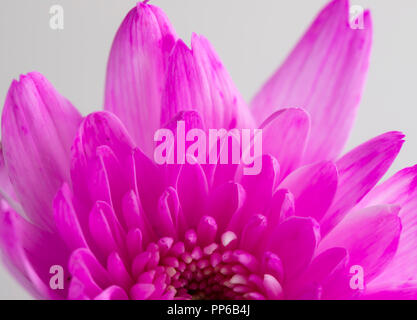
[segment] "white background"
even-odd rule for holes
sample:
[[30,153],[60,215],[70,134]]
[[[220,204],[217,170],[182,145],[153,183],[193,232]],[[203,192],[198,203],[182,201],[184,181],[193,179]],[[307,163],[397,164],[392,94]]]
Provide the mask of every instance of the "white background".
[[[136,1],[130,0],[2,0],[0,4],[0,101],[3,102],[12,79],[33,70],[43,73],[84,115],[101,108],[107,57],[114,35],[123,18]],[[188,44],[192,31],[204,35],[212,42],[245,98],[249,100],[263,83],[280,64],[327,0],[156,0],[151,2],[165,10],[180,35]],[[407,134],[407,142],[389,173],[417,163],[417,0],[352,0],[351,3],[372,9],[375,33],[374,46],[370,74],[355,127],[347,148],[352,147],[385,131],[400,130]],[[1,266],[0,268],[0,299],[30,298]],[[54,4],[63,5],[65,12],[65,30],[55,32],[49,28],[49,8]]]

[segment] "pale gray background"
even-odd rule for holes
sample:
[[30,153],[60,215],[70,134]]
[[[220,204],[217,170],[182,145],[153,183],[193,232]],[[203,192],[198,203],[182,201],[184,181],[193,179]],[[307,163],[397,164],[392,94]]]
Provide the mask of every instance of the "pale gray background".
[[[0,0],[0,101],[3,102],[11,80],[20,74],[35,70],[40,71],[68,98],[85,114],[101,108],[107,56],[116,30],[128,10],[135,5],[136,0]],[[180,36],[188,41],[192,31],[203,34],[209,38],[217,50],[245,98],[249,100],[260,86],[282,61],[320,9],[328,1],[324,0],[155,0],[151,3],[161,6],[169,16]],[[391,130],[402,130],[407,136],[407,142],[390,172],[394,172],[400,169],[417,163],[417,12],[417,0],[352,0],[350,3],[372,8],[375,28],[375,40],[370,75],[354,131],[349,142],[348,149],[383,132]],[[4,269],[0,266],[0,299],[31,298],[15,282]],[[55,32],[49,28],[49,7],[54,4],[63,5],[65,12],[65,30]]]

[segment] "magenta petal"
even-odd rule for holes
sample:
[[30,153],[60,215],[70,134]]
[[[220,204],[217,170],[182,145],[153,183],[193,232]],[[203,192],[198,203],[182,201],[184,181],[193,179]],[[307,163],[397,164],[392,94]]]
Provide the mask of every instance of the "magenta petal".
[[155,286],[153,284],[143,283],[139,283],[132,287],[130,291],[130,294],[133,300],[146,300],[153,294],[155,290]]
[[114,251],[118,252],[123,258],[127,258],[127,250],[125,245],[125,241],[126,236],[125,232],[117,219],[113,210],[107,203],[98,201],[94,206],[89,216],[89,228],[91,235],[104,258],[105,258]]
[[242,207],[244,203],[246,198],[246,194],[244,188],[240,184],[229,182],[222,185],[212,191],[209,198],[208,205],[208,213],[212,215],[215,219],[217,223],[220,232],[224,232],[229,224],[229,223],[233,224],[234,218],[238,213]]
[[6,208],[2,208],[0,214],[0,248],[4,256],[7,267],[22,285],[26,288],[36,297],[44,299],[62,299],[66,297],[68,283],[64,282],[64,290],[52,290],[49,285],[51,275],[49,272],[51,267],[55,265],[63,266],[65,273],[69,256],[69,252],[65,245],[59,237],[46,231],[42,230],[26,221],[16,213]]
[[107,73],[105,105],[106,110],[114,112],[123,122],[137,145],[150,157],[153,152],[153,136],[156,130],[160,128],[161,106],[162,91],[165,83],[165,75],[168,56],[176,40],[176,35],[168,19],[160,9],[151,5],[143,3],[138,3],[137,7],[131,10],[124,20],[115,38],[109,59]]
[[167,75],[167,79],[163,101],[162,123],[165,123],[175,116],[179,111],[192,110],[198,111],[204,119],[207,129],[222,128],[228,129],[237,127],[246,128],[252,128],[254,124],[249,110],[213,48],[205,38],[194,34],[192,38],[192,51],[182,40],[178,40],[169,59]]
[[320,14],[286,61],[270,80],[266,84],[253,101],[254,113],[259,124],[274,112],[285,107],[295,106],[304,108],[311,116],[311,128],[310,141],[307,147],[304,160],[305,164],[316,162],[322,160],[333,160],[338,156],[346,141],[354,120],[368,70],[372,39],[372,25],[370,13],[366,11],[364,15],[364,30],[352,30],[348,24],[349,12],[349,5],[347,0],[337,0],[331,2]]
[[308,218],[292,217],[278,226],[275,231],[271,236],[268,243],[267,249],[277,254],[282,261],[284,268],[284,273],[287,281],[295,276],[305,269],[309,264],[314,254],[320,238],[320,232],[318,223],[313,218]]
[[137,187],[141,203],[147,216],[154,214],[158,209],[158,203],[160,197],[166,189],[167,184],[164,169],[163,167],[157,165],[143,153],[140,149],[135,149],[134,154]]
[[[170,157],[168,154],[173,154],[174,158],[178,160],[173,164],[165,164],[164,168],[167,181],[168,184],[175,187],[179,172],[181,168],[181,166],[177,164],[180,162],[178,152],[178,139],[182,140],[185,138],[190,130],[197,129],[205,130],[205,125],[203,120],[198,112],[194,111],[181,111],[173,117],[168,123],[164,124],[164,128],[169,129],[173,133],[174,141],[173,145],[171,150],[167,150],[168,153],[166,158]],[[177,137],[178,131],[178,124],[183,121],[184,127],[184,137]],[[184,148],[184,157],[185,155],[185,150],[188,150],[188,147],[194,143],[192,142],[185,141]]]
[[[326,299],[337,298],[343,297],[352,292],[351,288],[349,286],[350,275],[347,266],[349,259],[346,249],[337,247],[334,247],[327,250],[314,258],[311,264],[303,275],[296,280],[296,284],[291,286],[292,295],[297,295],[311,285],[318,284],[323,288],[324,294]],[[337,289],[337,295],[330,296],[336,292]]]
[[372,282],[371,286],[384,286],[385,291],[392,288],[393,284],[402,284],[411,281],[417,281],[417,265],[409,261],[416,261],[417,257],[417,213],[417,167],[407,168],[399,172],[382,184],[378,186],[368,193],[359,206],[364,206],[375,205],[380,203],[395,204],[402,206],[398,216],[401,218],[402,229],[397,251],[392,261],[386,268],[383,273]]
[[[110,276],[107,271],[101,264],[90,250],[83,248],[81,248],[74,251],[71,255],[69,263],[69,270],[72,276],[78,276],[82,277],[86,276],[91,279],[91,281],[101,288],[107,288],[111,283]],[[82,273],[85,276],[81,276]]]
[[96,300],[127,300],[129,299],[125,291],[121,288],[117,286],[112,286],[106,289],[94,298]]
[[117,252],[113,252],[113,253],[109,255],[107,262],[107,269],[109,273],[111,279],[113,283],[127,290],[134,284],[134,282],[126,268],[122,260]]
[[[110,113],[106,112],[98,112],[89,115],[85,118],[80,127],[72,147],[72,152],[71,175],[75,196],[86,204],[93,205],[96,200],[103,200],[111,203],[111,197],[109,176],[107,170],[109,169],[108,164],[112,157],[117,159],[122,167],[128,172],[133,172],[132,156],[134,144],[123,125],[117,117]],[[111,150],[112,155],[105,152],[107,150]],[[104,150],[102,146],[107,146]]]
[[388,288],[370,289],[360,298],[366,300],[417,300],[417,283],[413,282],[412,284],[392,287]]
[[182,208],[187,227],[196,227],[206,208],[208,196],[208,184],[205,173],[202,168],[198,163],[193,165],[186,163],[182,167],[178,177],[177,188],[178,195]]
[[310,125],[309,115],[301,109],[293,108],[281,110],[275,113],[270,117],[261,125],[263,142],[263,153],[268,153],[276,157],[280,165],[281,171],[281,179],[285,178],[292,170],[298,167],[302,158],[309,133]]
[[397,249],[399,239],[401,231],[401,222],[398,213],[400,209],[398,206],[390,205],[385,205],[366,208],[350,214],[325,237],[320,244],[319,249],[319,253],[333,247],[345,247],[350,256],[349,265],[359,265],[363,268],[365,277],[365,283],[367,283],[380,273],[392,259]]
[[63,182],[69,182],[70,147],[75,136],[81,117],[71,103],[61,96],[43,76],[37,73],[31,73],[26,76],[21,76],[20,81],[14,81],[9,89],[2,116],[2,128],[3,152],[8,172],[18,198],[29,218],[36,224],[45,228],[53,229],[52,208],[52,201],[55,194]]
[[[333,204],[321,222],[322,229],[322,233],[325,234],[331,230],[344,216],[353,207],[374,187],[379,180],[387,171],[398,154],[404,142],[404,135],[398,132],[390,132],[379,136],[365,143],[351,151],[336,162],[339,174],[339,182],[338,189]],[[387,204],[385,200],[378,204]]]
[[271,201],[271,205],[269,213],[267,216],[268,220],[268,225],[274,228],[278,225],[278,223],[285,220],[290,217],[294,215],[295,211],[294,196],[289,190],[283,189],[278,189],[274,194]]
[[257,175],[243,175],[241,178],[241,183],[245,190],[247,195],[244,209],[243,207],[244,217],[240,224],[244,224],[251,215],[260,213],[263,214],[269,208],[274,190],[280,173],[280,166],[277,160],[272,156],[267,154],[262,156],[262,171]]
[[279,187],[290,190],[294,197],[295,211],[295,215],[298,216],[313,217],[319,221],[323,216],[332,203],[337,188],[338,174],[335,164],[331,162],[324,162],[316,164],[302,167],[293,172],[281,183]]
[[58,192],[54,200],[54,217],[56,226],[61,237],[65,242],[70,249],[73,250],[80,248],[88,248],[88,245],[81,227],[75,210],[72,201],[72,194],[68,186],[65,183],[62,188]]
[[9,173],[7,171],[6,165],[3,153],[3,149],[1,143],[0,144],[0,197],[4,199],[9,203],[13,203],[17,206],[16,199],[16,195],[9,177]]

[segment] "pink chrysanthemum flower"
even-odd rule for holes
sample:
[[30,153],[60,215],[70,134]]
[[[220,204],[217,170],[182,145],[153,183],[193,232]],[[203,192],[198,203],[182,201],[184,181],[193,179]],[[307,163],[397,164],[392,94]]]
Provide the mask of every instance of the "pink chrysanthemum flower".
[[[167,18],[159,8],[141,2],[126,17],[117,33],[109,59],[104,110],[82,118],[70,103],[58,93],[41,74],[31,73],[12,83],[6,100],[2,118],[1,205],[0,238],[6,264],[14,275],[37,297],[59,299],[289,299],[417,298],[416,180],[417,168],[406,169],[376,187],[403,145],[403,134],[391,131],[367,142],[345,155],[340,156],[355,117],[368,67],[372,37],[371,14],[364,12],[364,29],[353,30],[348,25],[348,0],[334,0],[323,10],[283,65],[267,83],[248,108],[210,44],[205,38],[193,34],[191,50],[176,35]],[[161,127],[175,128],[177,120],[183,120],[188,128],[263,128],[262,172],[253,176],[240,175],[237,165],[157,165],[153,160],[155,131]],[[51,266],[62,266],[66,277],[61,289],[51,286]],[[352,286],[352,266],[363,271],[364,287]]]

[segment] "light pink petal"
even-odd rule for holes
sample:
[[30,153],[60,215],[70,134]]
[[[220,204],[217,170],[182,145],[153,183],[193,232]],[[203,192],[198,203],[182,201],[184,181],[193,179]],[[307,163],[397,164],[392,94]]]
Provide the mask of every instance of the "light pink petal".
[[51,277],[50,268],[55,265],[63,266],[65,274],[69,256],[69,252],[67,248],[60,238],[31,224],[14,212],[2,201],[2,208],[0,214],[0,246],[6,266],[22,285],[32,293],[35,297],[45,299],[62,299],[66,297],[68,281],[66,279],[64,285],[64,290],[51,290],[49,283]]
[[398,206],[390,205],[381,205],[367,208],[351,213],[325,237],[320,244],[319,249],[319,253],[333,247],[343,247],[348,251],[350,259],[349,265],[359,265],[363,268],[365,277],[365,285],[381,272],[391,260],[396,252],[401,231],[401,222],[398,213],[400,209]]
[[386,268],[383,273],[379,276],[369,285],[373,286],[385,286],[385,289],[389,289],[395,284],[402,284],[411,281],[417,281],[417,265],[413,262],[417,260],[417,167],[410,167],[399,172],[382,184],[378,186],[368,193],[359,206],[365,206],[374,205],[382,203],[399,205],[401,208],[399,215],[401,219],[402,229],[397,251],[392,261]]
[[310,129],[310,121],[309,116],[304,110],[295,108],[290,108],[278,111],[272,115],[261,125],[263,142],[263,153],[268,153],[276,157],[280,165],[281,171],[281,179],[285,178],[292,170],[298,167],[302,158]]
[[[343,219],[344,215],[360,201],[377,183],[389,168],[399,152],[403,144],[404,135],[398,132],[390,132],[379,136],[365,143],[351,151],[336,162],[339,174],[339,178],[338,189],[333,204],[321,222],[322,229],[322,233],[325,234],[331,230],[337,223]],[[385,200],[378,204],[387,204]]]
[[417,284],[414,280],[414,282],[406,285],[395,286],[395,285],[388,288],[374,288],[368,289],[367,287],[367,292],[359,298],[366,300],[417,300]]
[[348,22],[349,14],[349,7],[348,0],[334,0],[323,10],[282,66],[266,84],[253,101],[253,112],[259,124],[276,111],[283,108],[293,106],[305,108],[311,116],[311,128],[310,141],[307,147],[304,159],[305,164],[311,163],[322,160],[334,160],[342,150],[350,132],[361,96],[368,69],[372,38],[372,23],[369,11],[364,12],[364,29],[351,29]]
[[185,43],[181,40],[177,41],[169,60],[165,93],[163,97],[163,109],[161,121],[164,123],[168,121],[180,111],[189,110],[195,110],[200,113],[208,129],[221,128],[229,129],[237,127],[242,128],[252,128],[254,124],[248,108],[242,98],[213,48],[205,38],[194,34],[192,38],[192,49],[189,49]]
[[167,17],[159,8],[141,2],[131,10],[123,22],[114,40],[108,63],[105,102],[105,110],[114,112],[123,122],[137,145],[149,156],[153,154],[153,136],[156,130],[160,128],[161,106],[161,98],[164,87],[167,59],[176,40],[176,35]]
[[310,263],[320,239],[320,232],[318,223],[314,219],[310,218],[292,217],[278,226],[268,242],[267,249],[277,254],[282,261],[284,268],[284,274],[287,282],[304,270]]
[[64,181],[69,182],[70,148],[80,122],[81,117],[68,100],[61,96],[43,76],[37,73],[31,73],[25,76],[21,76],[20,81],[14,81],[9,89],[2,115],[2,128],[3,152],[7,170],[19,200],[28,216],[36,224],[45,228],[53,229],[52,208],[52,201],[57,191]]
[[337,188],[338,178],[338,173],[335,164],[331,162],[323,162],[316,164],[302,167],[291,173],[279,186],[281,188],[290,190],[294,197],[295,211],[296,216],[312,217],[318,220],[321,219],[332,203]]

